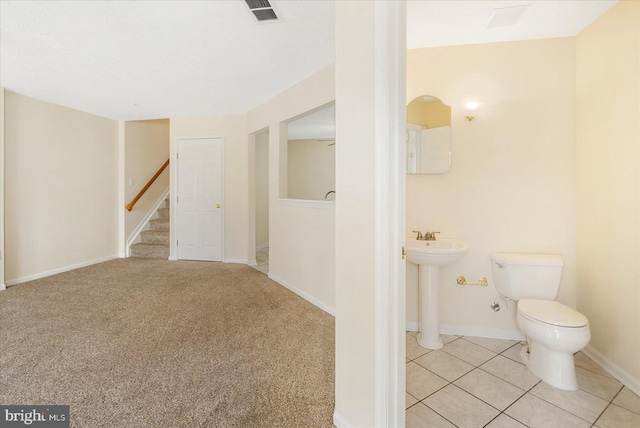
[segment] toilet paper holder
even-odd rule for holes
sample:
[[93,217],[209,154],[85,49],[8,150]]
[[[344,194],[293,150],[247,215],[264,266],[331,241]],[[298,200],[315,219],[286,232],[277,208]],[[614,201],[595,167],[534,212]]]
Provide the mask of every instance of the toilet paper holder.
[[488,282],[487,278],[483,277],[479,278],[478,282],[470,283],[469,284],[464,276],[459,276],[457,279],[457,284],[462,285],[471,285],[488,286]]

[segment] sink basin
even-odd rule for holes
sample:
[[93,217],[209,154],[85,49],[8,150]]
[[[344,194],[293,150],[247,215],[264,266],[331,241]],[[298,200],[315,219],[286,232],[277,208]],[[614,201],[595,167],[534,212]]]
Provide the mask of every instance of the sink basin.
[[434,241],[417,240],[414,238],[412,239],[407,239],[406,246],[407,256],[407,260],[418,265],[445,266],[449,266],[466,254],[469,250],[469,246],[461,241],[454,239],[449,239],[445,238]]
[[405,247],[408,261],[418,265],[419,273],[419,316],[420,332],[417,337],[417,341],[422,347],[430,349],[439,349],[444,346],[439,333],[439,267],[449,266],[464,256],[470,249],[469,245],[456,239],[439,239],[434,241],[418,240],[414,238],[408,238]]

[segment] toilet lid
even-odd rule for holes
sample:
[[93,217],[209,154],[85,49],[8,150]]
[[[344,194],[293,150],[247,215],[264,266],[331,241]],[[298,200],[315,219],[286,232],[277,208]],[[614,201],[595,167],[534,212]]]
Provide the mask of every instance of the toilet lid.
[[542,322],[548,324],[564,327],[582,327],[588,325],[588,319],[580,313],[566,306],[554,301],[536,300],[527,300],[525,299],[518,302],[518,311],[524,316],[534,321]]

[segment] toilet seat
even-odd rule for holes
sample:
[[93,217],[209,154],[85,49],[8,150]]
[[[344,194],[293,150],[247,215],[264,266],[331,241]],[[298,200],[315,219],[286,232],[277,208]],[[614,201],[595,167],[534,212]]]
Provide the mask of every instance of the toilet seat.
[[535,323],[539,323],[557,327],[576,328],[584,327],[588,325],[588,319],[580,313],[564,305],[555,301],[537,300],[521,299],[518,303],[517,307],[520,314],[525,318]]

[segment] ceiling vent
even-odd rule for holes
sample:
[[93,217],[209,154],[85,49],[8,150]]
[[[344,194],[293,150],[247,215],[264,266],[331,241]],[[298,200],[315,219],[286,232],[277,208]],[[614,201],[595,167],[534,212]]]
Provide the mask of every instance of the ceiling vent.
[[256,18],[259,21],[277,20],[278,18],[268,0],[245,0],[245,1]]
[[491,17],[487,26],[488,28],[497,27],[503,27],[512,26],[516,24],[530,5],[526,3],[526,5],[498,8],[494,9]]

